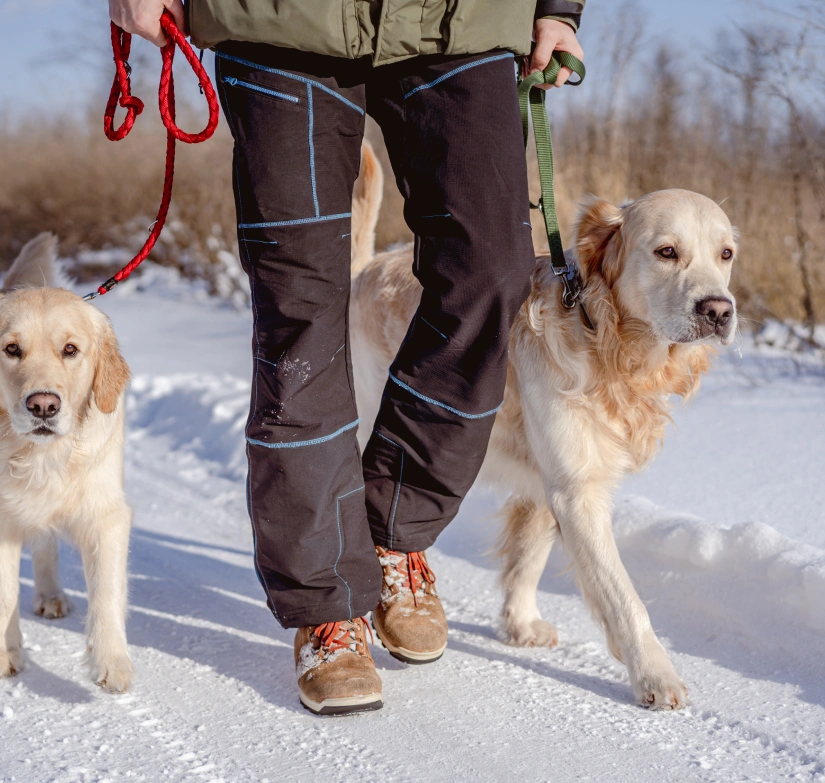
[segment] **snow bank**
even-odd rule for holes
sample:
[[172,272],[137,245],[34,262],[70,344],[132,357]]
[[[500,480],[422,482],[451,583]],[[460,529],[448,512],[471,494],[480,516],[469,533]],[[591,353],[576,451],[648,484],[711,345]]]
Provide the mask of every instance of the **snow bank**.
[[246,469],[244,429],[249,403],[249,383],[230,375],[219,376],[183,373],[157,376],[139,375],[132,380],[127,403],[128,431],[130,441],[140,440],[148,436],[161,437],[170,451],[189,454],[210,464],[210,469],[213,474],[240,480]]
[[[825,630],[825,551],[792,540],[766,524],[753,522],[722,527],[689,515],[668,511],[644,498],[630,497],[618,505],[614,518],[616,540],[629,564],[644,559],[646,572],[655,573],[658,580],[663,572],[679,574],[679,583],[696,582],[691,588],[695,602],[703,591],[709,591],[702,601],[712,606],[714,597],[726,593],[735,604],[752,606],[754,602],[747,594],[753,589],[759,596],[759,603],[767,611],[766,603],[787,622],[813,630]],[[210,474],[241,480],[246,470],[244,430],[249,397],[249,383],[231,375],[184,374],[136,377],[131,386],[128,408],[130,440],[139,440],[149,436],[161,438],[168,451],[189,454],[208,464]]]
[[711,613],[718,602],[728,604],[723,610],[764,611],[781,620],[783,625],[804,627],[813,630],[825,631],[825,551],[790,539],[768,525],[761,523],[748,523],[719,527],[692,516],[667,511],[643,498],[631,497],[619,505],[614,516],[614,528],[617,542],[624,555],[632,559],[654,559],[660,571],[682,572],[681,586],[692,583],[693,598],[706,591],[704,602]]

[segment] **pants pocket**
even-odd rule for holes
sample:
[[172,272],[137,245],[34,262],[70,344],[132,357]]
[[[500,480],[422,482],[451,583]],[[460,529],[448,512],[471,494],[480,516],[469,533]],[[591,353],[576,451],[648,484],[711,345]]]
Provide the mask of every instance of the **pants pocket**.
[[296,95],[289,93],[271,89],[252,82],[245,81],[231,76],[225,76],[222,81],[234,88],[241,89],[255,94],[264,96],[281,101],[285,101],[292,104],[300,104],[300,98]]

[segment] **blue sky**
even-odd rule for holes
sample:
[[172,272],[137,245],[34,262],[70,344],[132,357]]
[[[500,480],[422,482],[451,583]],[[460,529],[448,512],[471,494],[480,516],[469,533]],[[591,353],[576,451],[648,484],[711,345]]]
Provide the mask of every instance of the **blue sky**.
[[[15,120],[33,111],[46,115],[82,105],[91,99],[95,104],[105,101],[106,84],[112,75],[101,70],[108,65],[101,53],[108,42],[108,16],[105,0],[0,0],[0,72],[5,76],[0,82],[0,120]],[[707,50],[713,45],[718,29],[736,19],[746,19],[756,12],[743,0],[636,0],[647,16],[648,41],[670,40],[684,48]],[[594,20],[600,12],[614,13],[624,0],[588,0],[583,37],[585,45],[597,46],[599,40],[587,35],[588,19]]]

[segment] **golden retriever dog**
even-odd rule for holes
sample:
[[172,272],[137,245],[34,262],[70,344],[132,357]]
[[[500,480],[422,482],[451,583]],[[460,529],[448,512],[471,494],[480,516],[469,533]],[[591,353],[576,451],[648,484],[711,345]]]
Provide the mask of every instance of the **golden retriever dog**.
[[5,278],[0,304],[0,677],[13,674],[22,668],[23,656],[19,617],[19,572],[22,544],[31,542],[35,585],[34,612],[50,619],[64,616],[71,608],[59,581],[57,535],[67,536],[81,552],[88,593],[88,653],[92,679],[109,692],[124,692],[132,682],[133,669],[127,648],[125,625],[127,602],[127,559],[131,514],[123,490],[124,392],[130,375],[108,318],[96,308],[59,285],[64,284],[56,259],[56,238],[43,233],[25,246]]
[[[606,635],[610,651],[627,666],[635,697],[643,705],[657,709],[678,709],[686,704],[687,691],[661,643],[620,559],[611,528],[612,498],[618,481],[628,472],[640,470],[655,456],[665,433],[671,394],[687,398],[696,391],[714,343],[730,344],[736,329],[735,302],[729,288],[732,261],[737,253],[737,235],[721,207],[706,197],[680,189],[652,193],[621,207],[593,198],[581,209],[569,262],[577,262],[585,282],[584,302],[596,330],[587,329],[579,308],[567,309],[562,302],[562,285],[546,256],[537,257],[531,293],[517,316],[510,336],[509,367],[503,407],[498,412],[480,479],[509,493],[499,548],[502,565],[504,639],[515,646],[556,646],[557,630],[540,616],[536,600],[538,583],[554,541],[560,538],[573,563],[577,584]],[[357,400],[363,422],[374,421],[389,367],[416,312],[422,290],[412,272],[413,245],[374,254],[374,232],[382,190],[382,174],[372,151],[366,148],[353,209],[353,268],[351,322]],[[363,428],[359,436],[363,448],[371,432]]]

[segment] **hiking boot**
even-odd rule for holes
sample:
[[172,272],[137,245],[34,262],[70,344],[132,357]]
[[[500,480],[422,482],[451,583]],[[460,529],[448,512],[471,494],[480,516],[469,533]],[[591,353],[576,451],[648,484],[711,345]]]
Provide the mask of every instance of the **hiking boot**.
[[366,640],[369,629],[365,617],[356,619],[298,628],[295,636],[294,649],[300,701],[311,712],[321,715],[338,715],[379,709],[383,706],[381,681],[376,671]]
[[447,621],[435,589],[435,576],[427,563],[426,555],[422,552],[403,553],[375,546],[383,572],[381,602],[372,613],[372,623],[380,640],[393,657],[411,664],[429,663],[438,659],[442,656],[447,644]]

